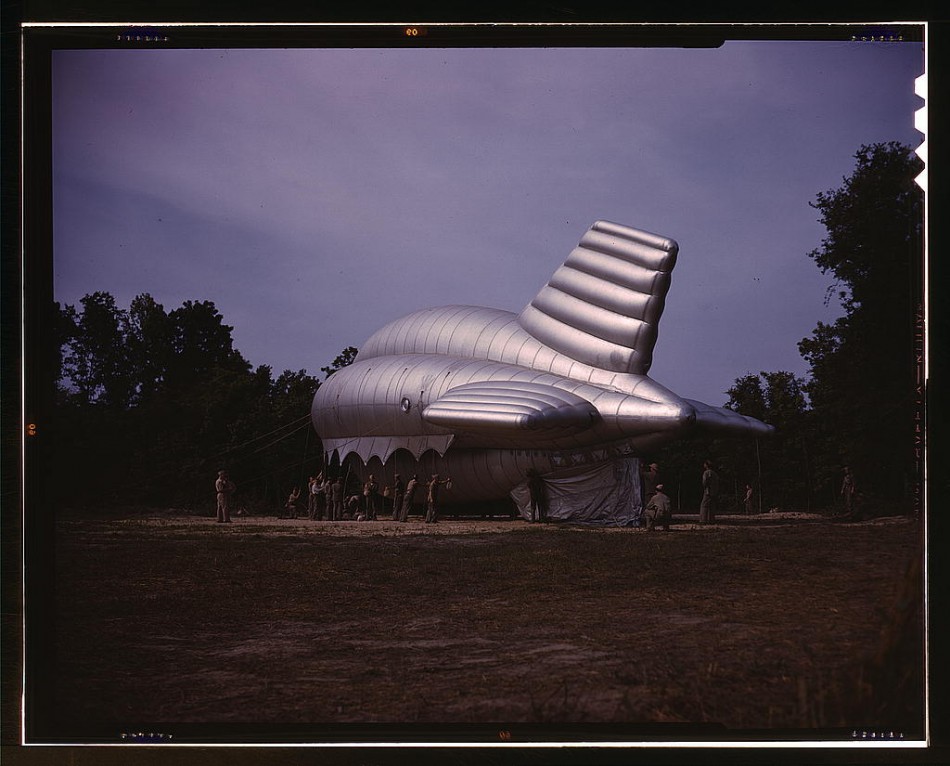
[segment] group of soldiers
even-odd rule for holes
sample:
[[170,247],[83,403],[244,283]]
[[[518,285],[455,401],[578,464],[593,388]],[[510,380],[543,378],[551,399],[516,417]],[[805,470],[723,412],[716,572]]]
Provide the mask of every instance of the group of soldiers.
[[[450,487],[451,480],[434,473],[428,481],[420,481],[417,475],[412,475],[406,484],[400,474],[395,475],[392,487],[381,488],[374,475],[370,475],[363,485],[361,494],[345,494],[344,481],[339,476],[332,480],[319,475],[309,477],[305,514],[307,519],[321,521],[339,521],[343,520],[372,521],[377,520],[384,509],[384,497],[392,502],[392,521],[406,522],[418,495],[423,494],[426,524],[438,522],[440,489],[445,486]],[[287,518],[302,518],[300,491],[298,486],[291,493],[285,506]]]
[[[384,497],[392,503],[392,520],[406,522],[418,495],[423,500],[426,523],[437,523],[439,514],[439,498],[441,486],[451,487],[451,480],[434,473],[428,481],[421,481],[414,473],[406,484],[399,473],[395,475],[393,485],[382,490],[374,475],[370,475],[363,485],[361,494],[345,494],[343,479],[338,476],[332,480],[320,474],[309,478],[305,511],[301,511],[301,491],[299,487],[294,488],[285,505],[286,517],[333,521],[348,520],[377,520],[384,507]],[[659,480],[659,465],[652,463],[642,468],[641,477],[643,518],[636,525],[644,523],[647,528],[669,530],[672,519],[671,502]],[[719,503],[719,477],[711,460],[706,460],[703,467],[702,480],[703,495],[700,507],[699,524],[714,524]],[[542,476],[530,469],[527,474],[531,500],[531,521],[547,521],[547,500]],[[230,504],[235,488],[226,471],[221,470],[216,481],[217,523],[230,523]],[[846,514],[854,514],[855,483],[850,468],[845,467],[845,476],[841,490]],[[754,512],[752,487],[747,484],[743,503],[746,513]]]
[[[658,528],[668,531],[672,520],[671,501],[664,491],[664,485],[659,482],[659,465],[652,462],[641,471],[642,505],[647,528],[651,530]],[[706,460],[703,465],[702,482],[703,494],[700,506],[699,524],[714,524],[719,502],[719,478],[711,460]],[[746,506],[751,507],[751,487],[747,487]]]

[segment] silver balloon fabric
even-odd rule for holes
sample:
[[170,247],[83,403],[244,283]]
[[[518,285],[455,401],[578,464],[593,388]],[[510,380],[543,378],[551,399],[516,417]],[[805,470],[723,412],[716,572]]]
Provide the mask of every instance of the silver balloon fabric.
[[646,375],[651,365],[659,318],[663,310],[679,246],[672,240],[613,223],[598,221],[587,232],[565,262],[520,315],[519,322],[533,337],[575,359],[602,369]]
[[552,478],[560,471],[639,456],[668,442],[696,432],[754,436],[770,434],[772,427],[734,412],[679,397],[647,376],[678,249],[676,241],[614,223],[599,220],[588,230],[562,266],[519,315],[485,307],[447,306],[414,312],[381,328],[364,343],[355,362],[331,375],[316,392],[312,408],[313,423],[328,457],[335,455],[361,476],[373,472],[380,476],[438,473],[452,478],[452,489],[444,495],[446,503],[465,503],[506,498],[532,468]]

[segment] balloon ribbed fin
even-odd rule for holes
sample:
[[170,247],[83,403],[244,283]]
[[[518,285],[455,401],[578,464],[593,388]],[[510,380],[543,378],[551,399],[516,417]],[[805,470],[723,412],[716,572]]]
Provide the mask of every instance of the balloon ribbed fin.
[[519,324],[535,338],[551,348],[579,361],[602,369],[646,375],[651,365],[658,329],[679,247],[674,240],[607,221],[597,221],[586,233],[564,263],[518,317]]

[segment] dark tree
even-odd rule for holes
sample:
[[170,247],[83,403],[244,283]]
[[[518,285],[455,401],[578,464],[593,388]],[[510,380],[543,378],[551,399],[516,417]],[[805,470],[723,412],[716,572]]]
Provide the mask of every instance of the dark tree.
[[54,303],[52,329],[54,346],[53,353],[53,366],[56,390],[56,395],[55,399],[58,406],[64,406],[74,394],[74,387],[69,380],[67,357],[71,352],[71,347],[78,332],[78,316],[74,307],[68,305],[62,306],[58,303]]
[[772,436],[762,439],[736,439],[721,443],[719,450],[730,458],[727,462],[734,470],[738,501],[746,483],[751,484],[764,509],[776,507],[786,510],[811,510],[813,503],[813,468],[810,452],[810,421],[803,380],[786,371],[745,375],[727,392],[730,397],[726,407],[742,414],[755,417],[774,426],[776,430]]
[[249,372],[250,366],[240,353],[233,348],[232,327],[223,323],[223,319],[212,301],[186,301],[169,315],[174,353],[169,371],[169,382],[176,386],[191,385],[197,378],[208,375],[211,370],[217,368],[239,372]]
[[922,297],[922,193],[914,180],[923,166],[910,147],[893,142],[862,147],[856,154],[856,168],[838,189],[818,194],[814,206],[828,232],[820,247],[809,254],[823,272],[834,276],[836,282],[828,289],[839,297],[846,314],[832,324],[819,323],[811,337],[802,340],[798,348],[811,369],[807,389],[822,442],[829,446],[823,459],[834,464],[826,470],[839,470],[842,464],[852,465],[860,488],[870,499],[888,505],[907,500],[915,481],[914,422],[916,407],[915,333]]
[[65,328],[71,323],[73,330],[64,332],[67,337],[62,357],[62,372],[70,380],[72,396],[82,404],[102,404],[110,406],[123,407],[129,403],[133,387],[132,377],[133,373],[124,340],[125,313],[116,306],[114,298],[108,293],[99,291],[83,297],[81,301],[82,311],[78,312],[70,305],[60,310],[61,327]]
[[274,382],[272,386],[272,398],[275,412],[278,416],[279,421],[291,420],[305,414],[309,413],[313,398],[320,383],[317,379],[307,374],[305,370],[295,371],[285,370]]
[[[250,508],[271,505],[285,495],[287,484],[300,484],[322,468],[322,449],[310,422],[310,406],[319,381],[304,371],[285,371],[274,381],[271,368],[263,365],[254,371],[233,345],[232,331],[211,301],[188,301],[170,314],[147,293],[137,296],[126,311],[106,292],[85,296],[78,312],[74,306],[55,306],[54,326],[57,344],[57,412],[51,428],[56,434],[52,458],[56,485],[75,504],[163,504],[208,509],[210,480],[219,468],[231,468],[238,483],[241,504]],[[328,369],[338,369],[352,361],[357,349],[347,348]]]
[[133,400],[137,403],[148,400],[161,390],[164,385],[174,355],[172,322],[162,305],[156,302],[147,292],[134,298],[129,309],[125,331],[125,339],[129,360],[136,372],[136,383]]
[[762,389],[762,376],[749,374],[735,380],[734,386],[727,391],[729,399],[725,406],[729,409],[744,415],[756,418],[763,421],[767,420],[766,392]]
[[862,146],[855,155],[857,161],[855,170],[838,189],[818,194],[811,206],[820,211],[820,220],[828,232],[821,246],[808,254],[824,273],[832,273],[838,281],[829,288],[829,292],[836,290],[849,318],[862,309],[877,309],[894,299],[904,304],[920,298],[920,270],[922,219],[922,193],[915,181],[923,166],[910,147],[893,142]]
[[327,378],[335,372],[351,364],[355,361],[358,351],[357,347],[349,346],[344,349],[333,361],[331,365],[320,368]]

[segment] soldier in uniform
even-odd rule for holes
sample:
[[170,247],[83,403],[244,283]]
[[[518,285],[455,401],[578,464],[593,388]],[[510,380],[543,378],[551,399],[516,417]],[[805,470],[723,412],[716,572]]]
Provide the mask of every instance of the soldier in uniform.
[[379,485],[376,481],[374,475],[370,475],[368,480],[364,486],[364,496],[366,505],[365,514],[367,520],[376,520],[379,504],[380,497],[379,492]]
[[405,490],[405,486],[400,474],[395,474],[394,478],[392,500],[393,504],[392,509],[392,518],[394,521],[398,520],[402,509]]
[[317,476],[315,488],[315,496],[314,518],[317,520],[330,519],[329,491],[330,487],[329,481],[325,481],[322,473]]
[[343,517],[343,509],[344,493],[342,479],[338,476],[333,482],[329,488],[330,508],[328,515],[329,520],[334,521],[340,521]]
[[671,519],[671,505],[670,498],[664,493],[662,484],[657,484],[653,495],[646,506],[647,516],[647,528],[651,530],[657,527],[662,527],[664,531],[669,531]]
[[642,497],[644,508],[646,506],[656,490],[659,479],[659,467],[657,463],[651,463],[641,471],[641,479]]
[[539,472],[532,468],[526,472],[528,479],[527,483],[528,485],[531,509],[531,522],[537,521],[543,523],[547,521],[547,508],[546,487],[543,479]]
[[655,493],[657,484],[659,480],[658,463],[652,463],[647,466],[642,467],[640,473],[640,510],[633,520],[633,526],[639,527],[644,525],[646,511],[649,501]]
[[217,523],[231,523],[230,514],[230,504],[231,498],[237,487],[230,481],[227,471],[221,470],[215,483],[217,511]]
[[300,488],[295,486],[288,498],[286,505],[288,518],[296,519],[298,515],[298,507],[297,505],[300,494]]
[[406,522],[410,511],[411,511],[415,493],[419,484],[418,477],[414,474],[410,479],[407,485],[398,521],[402,522]]
[[844,475],[840,492],[844,505],[844,514],[849,515],[854,511],[854,501],[856,490],[856,485],[852,471],[849,466],[844,466]]
[[311,475],[308,480],[307,503],[307,515],[309,519],[314,520],[316,503],[316,492],[317,478]]
[[326,509],[326,501],[325,486],[322,473],[315,477],[311,477],[308,486],[308,518],[312,520],[322,520]]
[[438,503],[439,487],[448,483],[449,479],[441,480],[438,474],[433,474],[431,479],[427,486],[427,510],[425,520],[426,523],[436,523],[438,520]]
[[719,480],[718,474],[714,471],[712,461],[706,460],[704,463],[704,471],[702,475],[703,497],[701,503],[699,524],[705,524],[714,523],[716,512],[718,508]]

